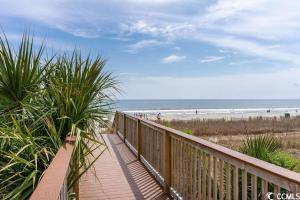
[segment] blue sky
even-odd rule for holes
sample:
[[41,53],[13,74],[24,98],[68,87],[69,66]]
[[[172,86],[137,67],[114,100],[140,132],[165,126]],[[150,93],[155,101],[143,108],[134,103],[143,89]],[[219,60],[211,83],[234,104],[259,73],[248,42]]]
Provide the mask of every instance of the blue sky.
[[34,33],[38,45],[45,39],[48,47],[48,51],[71,51],[75,47],[80,49],[84,54],[101,55],[107,59],[107,70],[113,71],[120,79],[123,92],[119,97],[129,99],[213,98],[300,98],[300,1],[296,0],[283,1],[279,0],[218,0],[212,1],[200,0],[114,0],[106,1],[92,0],[86,1],[72,0],[12,0],[8,1],[0,0],[0,24],[11,41],[16,44],[20,41],[22,33],[27,29]]

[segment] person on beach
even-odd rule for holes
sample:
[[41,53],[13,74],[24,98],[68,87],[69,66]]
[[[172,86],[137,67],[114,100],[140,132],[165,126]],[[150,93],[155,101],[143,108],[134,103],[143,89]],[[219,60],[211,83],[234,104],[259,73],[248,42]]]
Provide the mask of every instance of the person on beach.
[[196,108],[196,112],[195,112],[197,116],[198,112]]
[[158,113],[157,116],[157,120],[160,121],[161,117],[161,113]]

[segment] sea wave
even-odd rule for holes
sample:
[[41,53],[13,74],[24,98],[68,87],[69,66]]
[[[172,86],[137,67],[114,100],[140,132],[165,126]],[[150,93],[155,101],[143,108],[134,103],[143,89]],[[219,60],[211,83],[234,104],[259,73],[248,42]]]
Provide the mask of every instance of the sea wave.
[[155,114],[159,113],[164,114],[180,115],[185,114],[185,115],[190,114],[195,115],[197,110],[197,114],[201,115],[202,114],[238,114],[259,113],[282,113],[289,112],[287,113],[294,112],[299,112],[300,115],[300,108],[249,108],[229,109],[200,109],[194,108],[196,109],[182,109],[162,110],[128,110],[123,112],[134,114],[133,113]]

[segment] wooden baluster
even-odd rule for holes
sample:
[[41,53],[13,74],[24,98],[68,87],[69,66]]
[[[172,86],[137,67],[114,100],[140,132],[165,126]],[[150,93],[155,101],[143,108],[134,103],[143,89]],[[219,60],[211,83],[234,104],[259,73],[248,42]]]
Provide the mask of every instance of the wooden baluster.
[[233,196],[234,200],[238,200],[239,185],[238,178],[238,167],[234,165],[233,166]]
[[198,176],[197,180],[198,184],[198,200],[202,199],[201,198],[201,197],[202,192],[201,194],[202,189],[201,191],[202,174],[201,174],[203,166],[202,166],[203,164],[201,159],[202,155],[202,153],[199,149],[197,154],[198,166]]
[[211,177],[212,173],[212,168],[211,164],[212,162],[212,158],[211,154],[208,154],[208,176],[207,174],[208,180],[207,179],[208,183],[208,200],[211,200],[212,194],[212,183],[211,185],[212,181]]
[[231,169],[230,163],[227,163],[226,166],[226,200],[231,200],[231,176],[230,167]]
[[172,142],[174,150],[174,156],[171,158],[173,158],[172,160],[174,164],[174,169],[172,173],[173,177],[172,176],[171,181],[173,181],[173,185],[172,186],[177,192],[178,188],[177,182],[178,174],[178,170],[177,172],[178,168],[177,163],[178,159],[177,146],[177,140],[174,136],[172,139],[173,139]]
[[186,199],[187,199],[187,175],[186,171],[187,173],[186,167],[187,169],[187,157],[186,153],[187,155],[187,150],[185,141],[183,141],[183,185],[184,183],[183,190],[183,198]]
[[278,194],[280,190],[279,186],[274,184],[274,199],[278,198],[277,197],[277,193]]
[[198,156],[197,157],[198,153],[198,151],[194,146],[193,151],[193,171],[194,169],[193,176],[193,199],[197,199],[197,182],[198,178],[197,175],[198,169],[197,171]]
[[205,194],[207,193],[206,188],[207,184],[206,179],[207,174],[206,167],[206,154],[207,153],[203,152],[202,157],[202,167],[203,165],[202,170],[202,199],[207,199],[207,195]]
[[119,125],[119,114],[117,111],[115,114],[115,130],[118,135]]
[[168,193],[170,192],[171,180],[171,173],[172,175],[171,166],[171,161],[173,158],[171,156],[171,137],[170,137],[168,132],[166,130],[164,133],[164,180],[165,184],[164,188],[164,192]]
[[251,195],[251,199],[253,200],[257,200],[257,176],[253,174],[251,176],[251,193],[252,191]]
[[243,169],[242,172],[242,200],[247,200],[247,170]]
[[139,119],[137,122],[137,145],[138,159],[141,160],[142,148],[142,133],[141,122]]
[[224,198],[224,161],[222,160],[220,160],[220,163],[219,167],[220,165],[219,174],[219,178],[220,176],[219,181],[219,186],[220,184],[219,189],[219,194],[220,200],[223,200]]
[[191,168],[191,146],[189,145],[187,145],[187,166],[186,170],[187,176],[187,199],[191,199],[191,193],[192,195],[191,188],[191,171],[192,173]]
[[213,172],[214,170],[213,175],[213,196],[214,200],[217,200],[217,185],[218,181],[217,170],[217,158],[215,157],[213,157],[213,162],[214,168]]
[[175,185],[175,172],[176,174],[175,165],[175,158],[174,160],[175,154],[175,148],[176,148],[174,143],[174,139],[175,138],[171,137],[171,187],[173,187],[174,189]]
[[178,193],[182,194],[181,193],[181,170],[180,172],[181,168],[181,149],[180,144],[181,144],[179,139],[177,137],[176,141],[177,140],[176,144],[177,146],[177,154],[176,158],[177,162],[177,178],[176,176],[177,182],[177,189]]
[[126,116],[127,115],[123,114],[123,135],[124,143],[126,140]]
[[263,199],[267,200],[268,186],[268,182],[267,181],[262,179],[261,186],[262,184],[262,199]]
[[189,198],[192,199],[193,197],[193,177],[194,175],[193,176],[194,169],[193,171],[194,163],[193,165],[194,161],[193,163],[194,156],[193,151],[193,146],[191,145],[189,145],[189,172],[190,170],[189,175],[189,187],[190,187],[189,191],[190,193]]

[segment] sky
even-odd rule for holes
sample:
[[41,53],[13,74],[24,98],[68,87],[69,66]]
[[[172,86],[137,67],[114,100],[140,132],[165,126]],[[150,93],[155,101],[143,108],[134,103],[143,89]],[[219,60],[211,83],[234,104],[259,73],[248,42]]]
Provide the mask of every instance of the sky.
[[107,60],[106,70],[112,72],[118,77],[122,91],[117,97],[123,99],[274,99],[300,98],[300,0],[294,0],[178,0],[85,0],[0,0],[0,25],[12,44],[18,44],[25,30],[34,34],[36,46],[46,41],[48,52],[70,52],[75,48],[80,49],[84,55],[100,55]]

